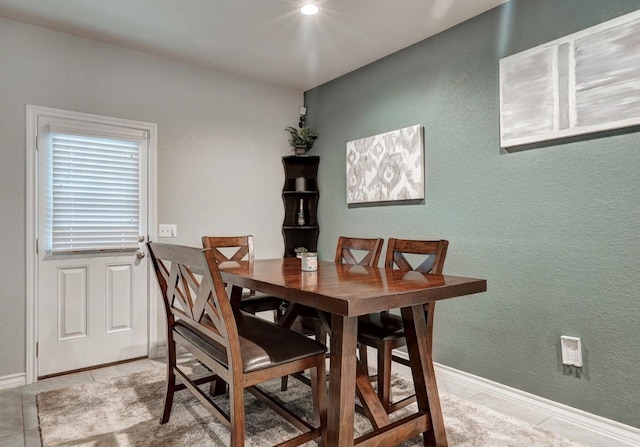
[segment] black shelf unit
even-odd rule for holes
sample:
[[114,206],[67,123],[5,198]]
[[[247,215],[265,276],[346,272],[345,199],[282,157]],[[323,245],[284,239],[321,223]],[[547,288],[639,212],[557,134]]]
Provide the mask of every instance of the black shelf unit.
[[[284,257],[296,257],[295,248],[304,247],[310,252],[316,252],[319,233],[319,228],[317,216],[317,211],[319,196],[317,178],[320,156],[300,155],[298,156],[286,156],[282,157],[285,175],[285,180],[282,195],[285,213],[282,228],[284,243]],[[305,220],[303,225],[298,225],[297,216],[301,199],[303,203]],[[305,187],[303,191],[296,190],[296,179],[301,177],[305,179]]]

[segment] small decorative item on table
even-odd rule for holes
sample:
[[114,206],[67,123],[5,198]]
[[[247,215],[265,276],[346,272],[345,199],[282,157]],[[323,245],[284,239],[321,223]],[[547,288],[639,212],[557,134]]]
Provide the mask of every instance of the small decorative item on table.
[[317,252],[308,252],[302,254],[301,270],[303,271],[312,272],[317,271],[318,267]]

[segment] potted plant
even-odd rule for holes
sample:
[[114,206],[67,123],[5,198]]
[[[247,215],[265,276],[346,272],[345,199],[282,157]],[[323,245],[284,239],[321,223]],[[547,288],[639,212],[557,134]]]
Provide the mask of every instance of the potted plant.
[[302,258],[302,254],[308,252],[308,249],[304,247],[296,247],[294,250],[295,253],[297,258]]
[[308,127],[297,128],[289,126],[284,130],[289,133],[289,137],[288,141],[294,150],[296,155],[305,155],[312,147],[314,143],[318,138],[317,133]]

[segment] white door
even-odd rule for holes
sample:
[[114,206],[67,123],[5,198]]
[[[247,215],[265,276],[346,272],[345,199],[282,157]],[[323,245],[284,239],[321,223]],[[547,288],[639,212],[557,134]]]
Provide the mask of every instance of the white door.
[[100,123],[92,119],[71,119],[40,115],[38,119],[37,168],[38,200],[37,361],[38,377],[145,356],[148,352],[148,278],[149,270],[144,243],[147,233],[147,166],[148,132],[120,125]]

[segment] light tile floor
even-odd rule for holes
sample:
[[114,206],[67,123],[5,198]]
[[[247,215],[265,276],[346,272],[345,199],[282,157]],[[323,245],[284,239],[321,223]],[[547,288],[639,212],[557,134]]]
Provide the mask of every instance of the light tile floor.
[[[70,386],[77,384],[96,382],[153,368],[164,368],[164,363],[160,361],[145,359],[114,366],[42,380],[35,384],[0,391],[0,447],[41,447],[36,406],[36,394],[42,391]],[[620,442],[568,423],[531,408],[516,404],[473,388],[450,383],[442,379],[439,383],[439,389],[480,405],[484,405],[497,411],[523,420],[534,425],[559,434],[567,438],[579,441],[590,447],[630,447],[630,444]],[[409,369],[393,369],[403,375],[409,376]]]

